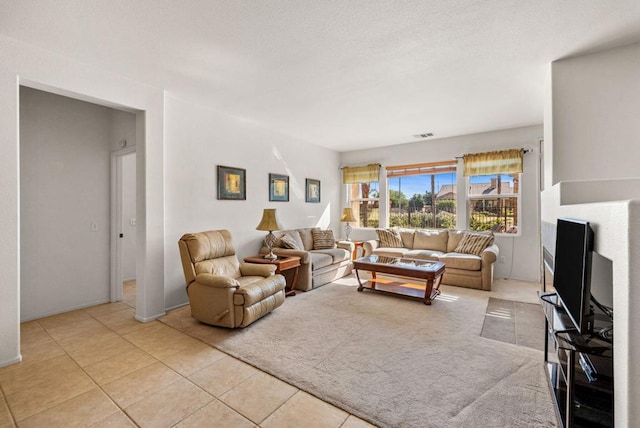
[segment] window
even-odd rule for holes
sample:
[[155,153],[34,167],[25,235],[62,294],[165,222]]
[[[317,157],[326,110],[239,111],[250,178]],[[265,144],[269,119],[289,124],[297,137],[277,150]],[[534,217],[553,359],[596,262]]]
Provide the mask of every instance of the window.
[[472,176],[468,177],[469,229],[480,231],[490,230],[496,233],[506,233],[513,234],[518,233],[520,192],[520,174],[495,174],[491,175]]
[[463,155],[464,173],[468,178],[468,192],[469,228],[475,230],[490,230],[496,233],[505,233],[514,234],[518,233],[520,197],[520,180],[523,169],[523,149],[511,149],[507,150]]
[[357,226],[364,227],[370,227],[375,228],[379,227],[379,183],[377,182],[359,183],[348,184],[350,205],[355,216],[359,221]]
[[456,161],[451,162],[444,162],[388,167],[387,172],[389,195],[389,226],[396,226],[410,228],[456,228]]
[[379,178],[380,164],[370,164],[365,166],[343,167],[343,183],[347,185],[349,202],[355,217],[359,220],[358,226],[363,227],[379,227]]

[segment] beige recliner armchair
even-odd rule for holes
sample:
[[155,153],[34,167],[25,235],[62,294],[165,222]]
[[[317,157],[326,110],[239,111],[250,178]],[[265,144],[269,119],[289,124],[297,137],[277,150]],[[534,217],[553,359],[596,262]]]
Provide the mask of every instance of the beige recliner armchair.
[[282,275],[274,274],[276,266],[267,264],[262,265],[243,263],[239,264],[229,231],[225,230],[219,230],[183,235],[179,241],[179,247],[190,303],[192,316],[203,323],[231,328],[245,327],[280,306],[285,300],[285,279]]

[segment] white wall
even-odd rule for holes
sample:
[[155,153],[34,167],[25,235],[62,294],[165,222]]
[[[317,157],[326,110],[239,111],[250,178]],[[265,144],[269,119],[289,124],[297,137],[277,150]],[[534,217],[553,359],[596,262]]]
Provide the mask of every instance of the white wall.
[[579,218],[592,222],[595,234],[595,251],[611,262],[611,275],[613,279],[614,338],[615,426],[620,427],[633,427],[640,418],[640,407],[632,405],[640,400],[640,369],[637,363],[640,359],[640,312],[635,309],[640,303],[640,294],[637,286],[640,281],[640,203],[636,201],[611,202],[612,198],[625,199],[639,198],[640,194],[637,188],[639,174],[637,165],[640,158],[640,123],[637,119],[640,105],[640,43],[629,46],[557,61],[552,64],[545,113],[545,158],[551,158],[552,162],[545,162],[545,187],[541,203],[542,221],[554,224],[559,216]]
[[629,46],[562,60],[552,63],[551,105],[553,125],[545,123],[552,132],[550,141],[545,140],[545,144],[553,153],[553,169],[548,171],[553,184],[563,181],[639,177],[638,162],[640,158],[640,121],[638,117],[640,110],[640,43]]
[[[136,147],[136,115],[130,112],[116,109],[111,109],[110,112],[111,117],[110,136],[110,141],[111,151],[117,151],[122,149],[125,147]],[[121,146],[123,139],[126,144]]]
[[[254,230],[260,221],[264,208],[276,208],[280,222],[285,228],[320,227],[333,229],[337,235],[340,227],[340,177],[338,153],[263,128],[249,121],[220,114],[207,108],[167,96],[165,100],[165,137],[166,157],[165,186],[166,190],[165,261],[165,279],[166,307],[170,308],[187,302],[184,279],[179,256],[177,241],[185,233],[216,229],[227,229],[231,231],[239,258],[257,254],[266,233]],[[245,201],[216,200],[216,165],[224,165],[246,169],[247,196]],[[290,182],[290,202],[268,202],[268,173],[288,174]],[[305,178],[321,179],[321,203],[305,203]]]
[[110,187],[110,109],[93,104],[24,87],[20,91],[20,102],[21,262],[21,320],[23,321],[109,301]]
[[[637,339],[640,328],[640,313],[636,308],[636,303],[640,302],[640,291],[636,285],[640,282],[640,214],[640,203],[636,201],[626,201],[565,205],[560,205],[561,187],[557,185],[543,191],[542,203],[543,207],[542,220],[555,225],[557,217],[568,217],[588,220],[594,230],[594,251],[611,262],[612,291],[614,315],[614,370],[615,426],[626,427],[636,426],[635,421],[640,420],[640,412],[634,404],[640,396],[640,368],[636,362],[640,360],[640,343]],[[594,284],[600,290],[604,284]],[[598,280],[593,277],[592,282]]]
[[[495,263],[494,274],[497,278],[506,277],[534,281],[540,280],[539,195],[539,140],[543,135],[543,128],[539,125],[442,139],[437,139],[396,146],[341,153],[341,165],[359,165],[378,162],[385,166],[400,165],[451,160],[464,154],[522,147],[533,151],[524,155],[524,171],[522,175],[522,200],[520,234],[516,236],[497,235],[496,242],[500,249],[500,256],[505,258],[505,263]],[[459,228],[466,228],[466,205],[464,193],[461,189],[465,182],[461,170],[458,174],[458,196],[457,205]],[[343,190],[343,201],[347,197]],[[381,182],[381,194],[384,186]]]
[[164,247],[163,150],[163,91],[104,71],[36,47],[0,36],[0,119],[0,230],[0,301],[2,305],[0,312],[0,367],[20,360],[20,285],[19,160],[19,85],[24,85],[110,106],[126,108],[136,112],[138,220],[137,234],[138,252],[137,280],[140,286],[136,316],[140,320],[150,320],[164,312],[163,262]]

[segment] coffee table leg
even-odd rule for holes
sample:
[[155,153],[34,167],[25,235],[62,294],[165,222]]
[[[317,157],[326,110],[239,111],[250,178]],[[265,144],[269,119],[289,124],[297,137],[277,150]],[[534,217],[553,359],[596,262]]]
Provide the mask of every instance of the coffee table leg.
[[433,288],[433,283],[434,283],[433,279],[427,279],[426,282],[426,286],[424,300],[424,304],[427,305],[431,305],[432,299],[431,299]]
[[359,276],[359,272],[358,269],[355,269],[355,271],[357,279],[359,286],[357,290],[357,291],[362,292],[364,288],[362,284]]
[[441,281],[442,275],[439,275],[435,278],[426,280],[426,285],[424,301],[424,305],[431,305],[432,300],[438,295],[440,294],[439,286]]

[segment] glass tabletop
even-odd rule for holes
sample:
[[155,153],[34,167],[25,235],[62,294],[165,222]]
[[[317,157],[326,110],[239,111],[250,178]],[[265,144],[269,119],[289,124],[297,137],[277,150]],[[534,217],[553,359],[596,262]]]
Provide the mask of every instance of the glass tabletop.
[[394,257],[375,255],[370,255],[355,260],[359,263],[378,265],[382,265],[402,267],[416,269],[432,270],[442,264],[441,262],[426,260],[414,259],[399,257]]

